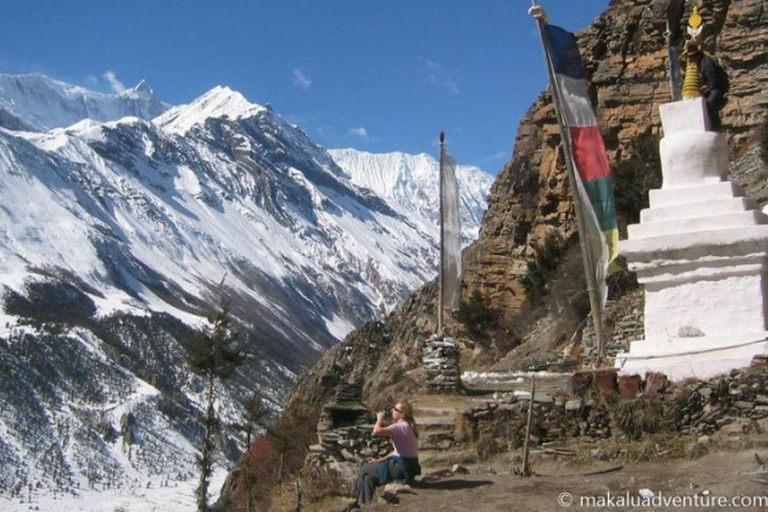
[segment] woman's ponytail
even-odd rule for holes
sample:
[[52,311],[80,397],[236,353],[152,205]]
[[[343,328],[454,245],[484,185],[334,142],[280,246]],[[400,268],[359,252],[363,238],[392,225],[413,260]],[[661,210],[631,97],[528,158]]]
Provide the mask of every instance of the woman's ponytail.
[[406,401],[400,401],[400,406],[401,406],[405,421],[409,424],[415,436],[418,437],[419,435],[418,428],[414,417],[412,405]]

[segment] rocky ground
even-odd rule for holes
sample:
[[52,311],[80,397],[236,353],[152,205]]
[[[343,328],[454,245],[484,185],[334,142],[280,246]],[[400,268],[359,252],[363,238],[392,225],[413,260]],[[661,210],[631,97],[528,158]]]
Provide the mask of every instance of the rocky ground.
[[[648,461],[608,460],[583,460],[576,456],[553,459],[536,453],[532,461],[533,477],[519,477],[510,473],[510,467],[519,467],[519,462],[512,462],[507,458],[467,466],[468,474],[453,474],[447,470],[437,470],[411,489],[396,494],[391,503],[380,499],[363,509],[373,512],[400,510],[491,512],[515,510],[519,512],[548,511],[567,509],[598,510],[596,504],[581,499],[634,499],[634,506],[615,506],[620,510],[638,511],[657,510],[717,510],[711,505],[715,497],[768,499],[768,473],[761,461],[768,460],[768,436],[764,433],[746,438],[713,440],[710,450],[700,457],[660,458]],[[347,500],[333,499],[301,509],[322,511],[341,510]],[[700,507],[665,507],[660,500],[676,497],[699,500]],[[645,507],[640,500],[649,490],[658,502]],[[738,510],[765,510],[768,502],[764,506],[738,507]],[[733,510],[737,508],[730,502],[721,510]]]
[[[475,473],[453,476],[422,484],[409,494],[401,493],[396,496],[398,504],[377,503],[366,509],[372,511],[385,511],[394,509],[444,511],[546,511],[570,508],[589,508],[590,502],[581,502],[582,497],[608,497],[608,492],[617,497],[629,495],[636,500],[641,499],[640,491],[646,489],[661,497],[686,496],[691,499],[698,494],[701,502],[714,496],[735,497],[763,497],[768,500],[768,487],[765,482],[768,473],[754,474],[762,470],[755,457],[768,458],[768,449],[743,448],[736,451],[724,450],[708,454],[700,458],[628,463],[623,466],[614,462],[566,463],[559,461],[540,461],[534,464],[535,475],[527,478],[511,476],[506,462],[475,468]],[[637,506],[619,507],[623,510],[670,510],[674,507],[655,506],[645,507],[638,501]],[[713,507],[688,507],[687,510],[712,510]],[[765,510],[765,506],[745,507],[743,510]],[[606,470],[610,472],[594,475],[590,473]],[[570,498],[574,500],[568,508],[564,506]]]
[[[625,510],[672,510],[673,498],[697,505],[683,510],[712,510],[715,497],[726,500],[722,510],[765,510],[768,506],[768,420],[763,413],[764,365],[706,382],[687,382],[672,386],[654,399],[667,405],[663,418],[678,418],[665,428],[633,437],[609,421],[603,436],[588,419],[586,431],[567,429],[568,417],[581,414],[566,405],[564,413],[551,398],[562,392],[563,381],[559,374],[539,372],[530,459],[533,476],[521,477],[523,446],[519,439],[524,431],[525,413],[527,400],[518,398],[530,385],[525,379],[491,382],[479,377],[468,395],[418,394],[412,400],[420,427],[420,458],[425,471],[413,488],[387,487],[376,502],[364,508],[371,511],[403,510],[548,511],[568,507],[595,510],[601,502]],[[302,511],[340,510],[350,501],[337,495],[314,503],[303,503]],[[730,500],[737,497],[762,497],[763,502],[750,507],[737,507]],[[688,410],[691,397],[710,399],[706,405],[697,402],[694,413]],[[291,492],[284,510],[295,510],[295,498]],[[479,387],[498,390],[478,396]],[[592,418],[601,407],[594,406],[587,418]],[[549,416],[559,411],[557,419]],[[518,433],[510,436],[508,429]]]

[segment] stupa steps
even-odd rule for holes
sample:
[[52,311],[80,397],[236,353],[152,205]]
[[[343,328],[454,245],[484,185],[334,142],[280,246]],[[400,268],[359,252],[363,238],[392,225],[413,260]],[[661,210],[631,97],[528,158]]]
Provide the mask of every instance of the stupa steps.
[[651,190],[649,193],[649,200],[650,208],[654,210],[658,208],[687,205],[698,203],[705,203],[709,201],[729,199],[742,196],[741,191],[737,185],[731,182],[725,181],[711,183],[701,184],[685,187],[674,187]]
[[640,214],[641,224],[665,221],[695,218],[705,215],[709,216],[736,213],[751,210],[755,210],[759,207],[754,201],[745,197],[731,197],[722,199],[704,199],[700,202],[671,206],[652,208],[642,210]]
[[[768,216],[757,210],[741,211],[742,212],[713,214],[704,212],[702,216],[637,224],[628,226],[629,238],[634,240],[651,238],[661,236],[712,230],[720,230],[768,224]],[[700,210],[704,210],[706,205],[701,205]]]

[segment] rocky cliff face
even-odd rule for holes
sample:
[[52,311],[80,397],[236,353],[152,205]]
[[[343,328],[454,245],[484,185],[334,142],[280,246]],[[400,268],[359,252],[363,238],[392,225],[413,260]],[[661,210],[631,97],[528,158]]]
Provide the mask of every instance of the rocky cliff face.
[[[567,240],[574,235],[575,222],[567,177],[563,171],[564,163],[559,148],[560,141],[553,104],[546,92],[536,101],[520,124],[513,156],[494,184],[478,242],[466,252],[465,280],[470,289],[480,289],[502,308],[515,310],[526,300],[519,280],[526,270],[525,259],[547,231],[559,230]],[[579,34],[581,53],[592,79],[601,129],[612,163],[631,157],[634,142],[642,135],[661,136],[658,107],[670,99],[666,71],[667,52],[664,38],[666,1],[639,0],[635,1],[614,1],[592,26]],[[707,48],[716,55],[731,76],[730,99],[722,114],[732,153],[737,156],[747,148],[765,116],[768,97],[762,92],[768,80],[768,57],[764,51],[768,35],[768,26],[764,22],[768,6],[765,0],[746,0],[738,2],[720,1],[707,2],[702,12],[707,28]]]
[[[537,99],[519,125],[513,156],[495,181],[478,240],[464,252],[466,295],[478,290],[513,323],[526,299],[521,281],[534,250],[548,232],[559,232],[566,242],[574,243],[576,226],[554,109],[548,92]],[[662,136],[658,106],[670,100],[666,71],[667,52],[664,37],[666,0],[614,0],[592,26],[578,34],[582,55],[591,77],[602,132],[613,164],[632,157],[638,138]],[[321,403],[341,380],[365,379],[364,398],[374,396],[393,383],[397,390],[415,385],[420,377],[414,344],[433,332],[435,291],[433,283],[420,290],[385,320],[352,333],[345,342],[328,352],[321,362],[299,382],[293,393],[291,403]],[[707,26],[705,50],[715,54],[731,76],[730,98],[722,116],[734,159],[752,153],[758,129],[765,117],[768,96],[763,93],[768,81],[768,55],[764,50],[768,37],[768,0],[712,0],[700,10]],[[733,178],[745,187],[747,194],[765,201],[765,165],[734,165]]]

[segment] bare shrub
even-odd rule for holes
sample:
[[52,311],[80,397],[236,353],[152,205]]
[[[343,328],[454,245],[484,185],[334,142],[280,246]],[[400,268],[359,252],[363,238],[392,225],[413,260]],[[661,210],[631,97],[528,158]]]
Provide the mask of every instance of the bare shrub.
[[313,465],[305,465],[299,476],[304,497],[311,501],[317,501],[324,498],[332,496],[344,496],[347,490],[347,486],[339,472],[327,466],[316,467]]

